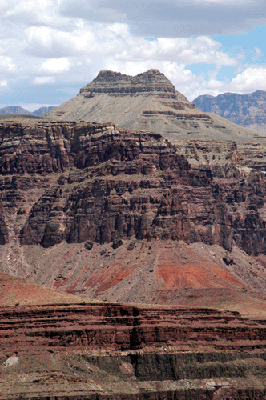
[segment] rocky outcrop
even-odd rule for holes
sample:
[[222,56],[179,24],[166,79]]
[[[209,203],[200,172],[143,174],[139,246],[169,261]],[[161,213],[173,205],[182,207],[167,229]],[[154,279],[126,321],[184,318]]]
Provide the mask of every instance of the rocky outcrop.
[[47,118],[54,120],[83,121],[91,121],[104,122],[113,121],[118,127],[142,130],[147,130],[161,134],[167,138],[177,142],[181,139],[187,139],[193,137],[204,139],[248,141],[257,140],[256,133],[243,128],[215,115],[204,114],[196,108],[195,104],[188,102],[185,96],[178,92],[168,78],[157,70],[152,69],[133,77],[108,70],[100,71],[98,75],[93,81],[82,88],[77,96],[46,114]]
[[29,306],[5,307],[0,309],[1,320],[0,329],[1,344],[4,344],[7,351],[16,351],[25,352],[29,350],[34,339],[35,352],[37,348],[44,349],[69,347],[73,349],[83,348],[111,350],[127,350],[166,346],[177,346],[186,344],[189,349],[195,342],[199,346],[208,347],[210,341],[213,349],[238,350],[242,343],[242,350],[256,348],[254,342],[258,342],[258,349],[264,347],[266,343],[266,327],[263,321],[245,321],[238,312],[221,311],[200,308],[190,309],[172,307],[168,309],[161,307],[148,308],[128,305],[96,303],[94,304],[69,304],[42,306]]
[[266,119],[265,115],[266,97],[266,91],[258,90],[254,92],[247,94],[227,93],[221,94],[215,97],[210,95],[201,95],[192,101],[201,111],[209,113],[217,114],[237,124],[266,133]]
[[[265,176],[258,162],[261,146],[238,147],[237,143],[199,142],[176,147],[159,134],[115,128],[113,123],[12,122],[3,122],[0,131],[1,198],[0,223],[3,240],[0,255],[0,268],[6,267],[11,272],[67,291],[97,298],[98,302],[71,300],[71,296],[24,282],[12,286],[7,278],[0,280],[0,353],[0,399],[117,399],[167,398],[172,399],[261,399],[265,397],[266,344],[265,305],[265,268],[246,254],[265,256]],[[154,304],[150,306],[132,305],[133,301]],[[186,156],[195,160],[192,168]],[[227,309],[244,311],[245,318],[235,311]],[[114,299],[108,305],[106,297]]]
[[[98,75],[91,83],[80,89],[80,93],[83,93],[87,97],[93,96],[94,93],[101,93],[118,95],[122,94],[127,95],[131,95],[137,93],[146,93],[150,94],[155,93],[166,93],[175,94],[175,87],[159,70],[153,69],[143,73],[139,74],[133,77],[128,75],[106,70],[100,71]],[[186,98],[180,94],[180,99],[181,99],[187,102]]]
[[[111,242],[119,238],[128,238],[134,235],[140,239],[162,239],[183,240],[187,242],[202,241],[208,244],[219,244],[230,251],[234,242],[250,254],[265,253],[264,242],[265,223],[257,211],[264,206],[265,179],[263,174],[250,175],[249,180],[239,179],[241,175],[239,171],[235,171],[235,176],[230,181],[214,180],[210,171],[191,170],[189,165],[183,157],[178,155],[173,147],[159,135],[139,132],[116,130],[112,125],[105,127],[93,125],[83,125],[74,127],[68,145],[65,137],[64,151],[58,150],[58,139],[50,142],[50,152],[45,157],[46,174],[53,170],[62,171],[69,165],[76,167],[77,171],[59,179],[58,184],[46,192],[32,208],[27,221],[21,232],[21,244],[41,244],[46,247],[65,241],[70,242],[82,242],[89,241],[102,243]],[[256,234],[251,236],[246,233],[256,225]],[[245,212],[241,211],[245,203]]]

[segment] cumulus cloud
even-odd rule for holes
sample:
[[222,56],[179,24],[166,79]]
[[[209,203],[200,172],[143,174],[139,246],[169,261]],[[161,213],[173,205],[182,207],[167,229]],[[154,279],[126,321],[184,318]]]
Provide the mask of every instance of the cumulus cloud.
[[70,68],[70,63],[68,59],[66,58],[52,58],[47,60],[42,64],[41,69],[41,70],[46,71],[46,72],[55,74],[65,72],[69,70]]
[[26,37],[28,46],[26,51],[30,54],[39,57],[62,57],[66,56],[71,57],[97,55],[111,55],[116,59],[126,62],[131,60],[150,59],[170,61],[177,61],[181,63],[191,64],[200,62],[213,63],[220,65],[233,66],[237,64],[237,59],[231,57],[221,50],[221,44],[217,41],[205,36],[201,36],[196,38],[160,38],[152,40],[136,37],[130,33],[127,25],[118,23],[112,24],[96,24],[90,25],[83,23],[80,27],[72,32],[66,32],[47,27],[32,27],[26,30]]
[[43,26],[34,26],[26,29],[27,51],[28,53],[36,56],[45,58],[49,57],[78,56],[87,52],[90,47],[91,42],[93,38],[93,34],[89,28],[82,32],[82,29],[78,29],[71,32],[67,32],[49,27]]
[[252,67],[250,67],[246,69],[241,73],[237,74],[238,75],[234,78],[233,78],[231,83],[230,86],[232,90],[244,93],[247,92],[251,92],[257,89],[264,90],[266,90],[266,67],[264,66],[260,67],[256,66]]

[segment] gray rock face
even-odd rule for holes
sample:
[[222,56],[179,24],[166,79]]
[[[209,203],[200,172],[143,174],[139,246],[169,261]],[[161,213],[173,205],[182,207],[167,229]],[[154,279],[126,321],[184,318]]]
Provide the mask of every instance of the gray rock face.
[[202,95],[198,97],[193,101],[201,111],[211,113],[217,114],[237,124],[261,131],[266,133],[266,91],[258,90],[253,93],[247,94],[227,93],[221,94],[215,97],[210,95]]
[[257,140],[254,136],[256,133],[236,125],[216,115],[209,115],[198,110],[194,104],[189,102],[184,95],[177,91],[167,77],[154,68],[134,77],[127,75],[107,70],[101,71],[93,81],[81,89],[79,94],[43,116],[53,120],[97,122],[114,122],[118,127],[150,131],[161,134],[175,143],[183,139],[202,139],[207,140],[211,139],[220,140],[250,141]]
[[[139,74],[134,77],[128,75],[106,70],[100,71],[97,77],[92,82],[81,89],[79,93],[95,93],[122,94],[147,93],[162,92],[175,94],[175,87],[159,70],[153,69],[143,73]],[[181,100],[187,101],[184,95]]]

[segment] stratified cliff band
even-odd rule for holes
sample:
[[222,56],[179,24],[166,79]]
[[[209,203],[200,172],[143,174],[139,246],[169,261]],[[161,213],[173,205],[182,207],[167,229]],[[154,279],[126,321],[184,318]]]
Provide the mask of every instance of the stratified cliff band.
[[[1,175],[2,201],[6,208],[13,207],[19,215],[28,215],[20,234],[21,244],[42,244],[45,248],[64,241],[71,242],[82,242],[89,241],[103,243],[134,236],[140,239],[162,239],[183,240],[189,242],[201,241],[207,244],[218,244],[231,251],[233,243],[250,254],[265,253],[265,222],[261,215],[264,204],[265,188],[264,174],[254,172],[245,177],[237,168],[229,180],[213,177],[211,170],[192,169],[184,157],[176,152],[175,147],[160,135],[138,131],[118,130],[111,124],[40,123],[32,126],[5,123],[1,127],[1,158],[0,167]],[[53,177],[53,183],[34,203],[30,210],[25,195],[27,188],[39,186],[35,179],[39,176]],[[234,158],[233,148],[230,156]]]

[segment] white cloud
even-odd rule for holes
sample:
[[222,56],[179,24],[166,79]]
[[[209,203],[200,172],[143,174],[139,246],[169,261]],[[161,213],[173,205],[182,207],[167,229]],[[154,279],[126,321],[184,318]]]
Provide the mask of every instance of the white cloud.
[[28,46],[27,52],[38,57],[78,56],[88,52],[93,42],[94,35],[89,27],[86,28],[88,29],[78,28],[71,32],[67,32],[62,30],[41,26],[27,28],[26,33],[26,38]]
[[70,63],[68,59],[66,58],[52,58],[48,60],[47,60],[42,64],[41,69],[41,70],[46,71],[46,72],[55,74],[64,72],[69,71],[70,67]]
[[5,72],[15,71],[16,70],[16,66],[13,62],[11,58],[3,55],[1,55],[0,58],[0,71]]
[[1,82],[0,80],[0,87],[7,87],[7,81],[6,80],[2,80]]
[[246,92],[250,92],[254,91],[258,89],[262,90],[266,90],[266,66],[261,66],[263,67],[250,67],[246,69],[241,73],[237,74],[238,75],[234,78],[233,78],[230,86],[231,86],[232,90],[243,93]]
[[113,56],[115,60],[120,60],[126,62],[150,59],[183,63],[189,64],[198,63],[213,63],[217,65],[234,66],[237,64],[237,59],[230,57],[224,52],[220,50],[221,44],[217,41],[211,39],[205,36],[194,38],[159,38],[155,40],[146,40],[143,38],[136,37],[130,33],[129,28],[126,24],[95,24],[81,23],[79,28],[77,28],[71,32],[66,32],[47,27],[30,27],[26,32],[28,46],[27,51],[30,54],[37,57],[78,57],[95,55],[96,56]]
[[253,61],[257,61],[259,58],[263,56],[263,54],[261,50],[257,47],[254,47],[255,53],[254,58],[253,56]]

